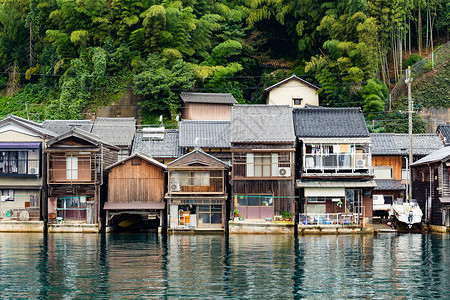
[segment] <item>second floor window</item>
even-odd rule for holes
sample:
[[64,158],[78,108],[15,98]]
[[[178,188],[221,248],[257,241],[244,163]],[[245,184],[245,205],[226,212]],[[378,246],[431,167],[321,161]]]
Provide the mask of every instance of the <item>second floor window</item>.
[[77,180],[78,178],[78,157],[74,156],[70,157],[66,157],[66,179],[69,180]]
[[193,171],[176,171],[172,172],[172,180],[173,180],[175,184],[179,184],[181,186],[209,186],[210,184],[210,176],[209,172]]
[[391,166],[375,166],[373,167],[374,173],[374,178],[377,179],[393,179],[393,167]]
[[39,175],[39,152],[36,148],[36,150],[20,151],[0,151],[0,174],[9,174],[32,175]]

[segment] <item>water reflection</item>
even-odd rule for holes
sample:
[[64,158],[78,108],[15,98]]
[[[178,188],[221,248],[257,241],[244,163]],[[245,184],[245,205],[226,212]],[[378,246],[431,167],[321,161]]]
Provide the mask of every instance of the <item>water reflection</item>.
[[79,234],[16,234],[0,233],[0,287],[2,298],[65,298],[69,299],[112,298],[249,298],[381,298],[446,298],[450,281],[450,239],[448,235],[422,235],[342,236],[307,236],[303,237],[250,235],[232,236],[227,240],[222,236],[171,235],[167,237],[150,234],[113,234],[101,235]]

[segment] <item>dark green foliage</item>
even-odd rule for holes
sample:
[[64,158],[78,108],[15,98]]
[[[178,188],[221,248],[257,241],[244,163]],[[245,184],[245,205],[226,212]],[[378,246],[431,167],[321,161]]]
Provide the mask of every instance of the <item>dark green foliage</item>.
[[[409,122],[408,119],[409,117],[407,111],[397,111],[395,112],[374,114],[373,113],[371,117],[367,118],[369,130],[372,132],[383,132],[404,133],[408,133],[408,126]],[[413,114],[413,134],[426,133],[426,123],[421,117],[416,114]]]
[[409,66],[411,66],[416,63],[422,60],[424,58],[418,54],[414,53],[410,55],[410,57],[403,62],[403,65],[406,69]]

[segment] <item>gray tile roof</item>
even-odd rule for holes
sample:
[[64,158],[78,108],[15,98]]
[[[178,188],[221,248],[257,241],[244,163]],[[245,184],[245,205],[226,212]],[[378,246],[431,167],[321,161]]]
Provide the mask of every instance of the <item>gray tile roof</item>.
[[196,147],[194,146],[210,148],[231,148],[230,135],[231,121],[204,121],[184,120],[179,123],[179,147]]
[[59,135],[47,142],[47,144],[50,148],[53,144],[58,143],[58,142],[67,138],[74,137],[80,138],[84,140],[88,141],[97,146],[101,145],[114,149],[118,150],[121,149],[114,145],[112,145],[102,140],[99,136],[89,132],[83,130],[76,127],[73,127],[68,131],[60,135]]
[[444,138],[444,142],[447,144],[450,143],[450,124],[440,124],[437,129],[436,132],[438,132],[440,131]]
[[373,181],[375,181],[377,185],[378,186],[373,189],[376,190],[405,190],[406,188],[407,187],[403,184],[402,184],[401,180],[388,180],[376,179]]
[[412,164],[411,165],[411,166],[415,166],[442,161],[447,161],[450,157],[450,146],[447,146],[433,152],[417,161]]
[[[409,139],[408,134],[388,133],[372,133],[370,135],[372,142],[372,155],[409,155]],[[444,147],[441,139],[434,134],[413,134],[413,155],[424,156]]]
[[193,93],[183,92],[179,95],[184,103],[201,103],[224,104],[230,104],[230,105],[238,103],[232,95],[233,94],[227,93]]
[[179,146],[179,134],[178,129],[165,129],[165,135],[163,140],[147,140],[143,139],[142,130],[137,130],[136,133],[132,149],[132,153],[142,153],[151,156],[155,158],[178,158],[183,154],[182,150]]
[[58,134],[45,128],[40,124],[20,117],[10,114],[7,117],[0,122],[0,125],[5,123],[12,122],[20,125],[43,136],[56,137]]
[[91,132],[93,124],[94,123],[90,120],[45,120],[42,124],[43,127],[58,134],[62,134],[71,130],[72,126],[83,130],[89,132]]
[[102,140],[109,144],[120,146],[131,146],[134,137],[136,124],[136,120],[133,116],[132,118],[98,118],[96,119],[92,128],[92,133],[99,136]]
[[295,138],[292,115],[292,110],[289,106],[279,105],[234,105],[231,110],[231,142],[234,143],[261,142],[277,142],[286,143],[295,142]]
[[362,111],[358,108],[326,108],[320,107],[318,108],[308,107],[304,108],[294,109],[293,114],[295,133],[297,137],[304,138],[310,137],[321,138],[358,138],[369,137],[369,133],[367,127]]

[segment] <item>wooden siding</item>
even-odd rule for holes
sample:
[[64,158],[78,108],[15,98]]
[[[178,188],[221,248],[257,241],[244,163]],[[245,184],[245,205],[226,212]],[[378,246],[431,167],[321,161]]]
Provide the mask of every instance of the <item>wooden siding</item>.
[[188,120],[231,120],[231,104],[220,104],[198,103],[184,103],[182,110],[182,118]]
[[165,173],[163,169],[148,162],[138,157],[136,157],[112,168],[108,176],[109,181],[108,186],[108,202],[118,203],[143,202],[164,202],[164,179]]
[[200,152],[191,152],[183,156],[177,160],[169,164],[167,167],[168,170],[172,170],[184,168],[193,169],[199,168],[198,169],[204,168],[208,168],[225,169],[229,167],[225,163],[218,161],[214,158],[199,151]]
[[[208,194],[212,193],[217,194],[225,194],[225,170],[204,170],[195,168],[191,171],[184,170],[180,172],[189,173],[193,173],[185,177],[178,177],[175,175],[179,175],[179,171],[169,170],[169,185],[170,193],[175,196],[178,194],[184,194],[188,193],[203,194],[203,193]],[[195,175],[199,173],[208,173],[208,177],[202,178]],[[210,183],[207,185],[197,185],[194,183],[198,181],[200,182],[204,181]],[[172,191],[172,185],[179,185],[179,191]]]
[[392,166],[393,168],[393,180],[401,180],[402,178],[402,156],[398,156],[388,155],[384,156],[372,155],[372,166]]
[[293,187],[294,183],[293,180],[237,180],[233,182],[233,192],[234,196],[241,195],[274,195],[274,215],[281,215],[281,211],[286,211],[293,212],[294,195],[294,191]]

